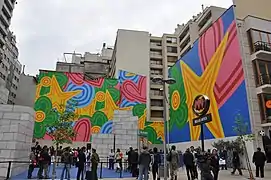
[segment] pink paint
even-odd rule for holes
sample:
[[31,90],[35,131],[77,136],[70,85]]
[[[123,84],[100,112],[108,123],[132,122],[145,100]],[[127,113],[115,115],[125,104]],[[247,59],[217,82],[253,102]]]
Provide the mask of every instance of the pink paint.
[[93,86],[98,87],[100,87],[98,88],[102,87],[104,80],[104,78],[100,78],[93,80],[88,80],[84,79],[84,75],[81,73],[65,73],[66,75],[69,79],[71,81],[76,85],[80,85],[79,86],[84,84],[85,83],[86,83]]
[[88,142],[90,141],[91,133],[91,124],[89,119],[87,118],[83,118],[77,121],[75,126],[74,127],[75,132],[77,132],[77,136],[72,140],[74,141],[84,142]]
[[124,81],[122,85],[121,90],[122,97],[125,97],[128,101],[135,102],[146,103],[146,78],[145,76],[141,76],[139,79],[138,83],[136,85],[133,81],[129,80]]
[[[241,57],[239,50],[239,44],[237,34],[237,30],[235,20],[230,26],[228,30],[229,36],[224,56],[218,75],[214,90],[217,103],[220,108],[232,95],[244,80]],[[223,37],[223,26],[222,19],[220,19],[199,39],[199,55],[201,65],[203,72],[208,64],[220,43]]]

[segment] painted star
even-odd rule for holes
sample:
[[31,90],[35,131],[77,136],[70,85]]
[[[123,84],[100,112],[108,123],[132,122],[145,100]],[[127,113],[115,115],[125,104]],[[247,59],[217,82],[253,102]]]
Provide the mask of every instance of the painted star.
[[189,110],[188,111],[188,115],[190,131],[191,140],[198,140],[200,135],[200,126],[193,126],[192,119],[196,117],[193,112],[192,105],[194,100],[197,95],[207,95],[210,99],[210,108],[208,113],[211,113],[212,117],[212,122],[207,123],[206,125],[215,138],[224,138],[224,133],[219,114],[217,104],[214,93],[214,88],[215,84],[219,71],[224,55],[228,39],[228,32],[224,37],[216,51],[212,57],[207,67],[200,77],[195,74],[182,60],[180,64],[182,71],[182,75],[184,80],[184,84],[187,98],[186,102],[188,106]]
[[81,93],[81,90],[71,91],[67,92],[63,92],[59,85],[55,76],[53,76],[51,80],[52,80],[52,85],[51,83],[50,91],[47,96],[51,101],[53,106],[66,105],[67,101],[71,99],[73,97]]

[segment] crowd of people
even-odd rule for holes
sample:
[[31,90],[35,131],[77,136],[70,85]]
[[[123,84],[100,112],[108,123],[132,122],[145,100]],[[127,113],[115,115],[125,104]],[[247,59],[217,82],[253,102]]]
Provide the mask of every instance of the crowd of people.
[[[31,148],[30,158],[30,162],[28,173],[28,178],[31,179],[34,168],[39,168],[37,175],[39,179],[44,179],[49,178],[50,164],[55,162],[57,167],[61,163],[63,168],[60,179],[70,179],[70,168],[73,166],[77,167],[77,180],[84,179],[89,177],[93,180],[98,180],[97,170],[100,160],[99,156],[94,148],[90,150],[85,147],[74,149],[68,147],[64,148],[60,146],[55,150],[53,146],[49,148],[46,146],[42,147],[37,142],[35,146]],[[219,170],[227,170],[227,150],[220,150],[219,152],[215,149],[202,152],[200,148],[195,148],[192,146],[183,153],[181,151],[177,151],[175,146],[172,146],[170,150],[167,151],[166,161],[169,166],[171,180],[177,180],[177,173],[179,169],[185,167],[188,180],[195,180],[199,178],[199,172],[202,179],[207,180],[217,180],[219,175]],[[115,153],[113,149],[111,149],[108,155],[108,166],[109,170],[115,170],[116,172],[129,171],[133,177],[135,177],[139,180],[148,180],[149,176],[149,172],[152,172],[153,180],[160,179],[159,167],[163,166],[164,158],[162,149],[159,152],[157,148],[149,149],[144,146],[140,152],[136,149],[130,148],[124,155],[119,148]],[[265,155],[260,148],[253,154],[253,163],[255,163],[256,169],[256,177],[264,177],[264,166],[266,159]],[[233,168],[232,175],[237,170],[242,177],[242,173],[240,159],[239,155],[237,151],[233,151],[232,162]]]

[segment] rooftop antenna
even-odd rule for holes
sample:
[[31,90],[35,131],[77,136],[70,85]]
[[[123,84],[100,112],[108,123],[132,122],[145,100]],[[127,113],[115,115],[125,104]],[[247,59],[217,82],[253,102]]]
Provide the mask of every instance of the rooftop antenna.
[[23,65],[22,72],[23,75],[25,75],[25,65]]
[[204,11],[204,5],[202,3],[202,11]]

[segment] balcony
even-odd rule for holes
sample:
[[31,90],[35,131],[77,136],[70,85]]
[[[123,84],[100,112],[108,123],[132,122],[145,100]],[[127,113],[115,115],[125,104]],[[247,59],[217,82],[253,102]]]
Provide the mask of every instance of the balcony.
[[157,50],[162,50],[162,46],[161,43],[152,43],[151,41],[150,45],[150,49]]
[[2,33],[3,33],[6,37],[8,33],[6,28],[4,24],[3,25],[2,21],[0,21],[0,28],[2,29],[0,29]]
[[252,49],[253,55],[252,53],[251,58],[252,60],[259,59],[269,60],[271,57],[271,43],[260,41],[258,41],[254,43]]
[[5,25],[7,27],[11,26],[10,25],[10,22],[4,14],[2,14],[4,13],[0,14],[0,17],[2,21]]
[[152,63],[150,65],[151,68],[158,69],[163,69],[163,65],[162,64],[158,64]]
[[4,37],[1,33],[0,36],[0,44],[2,47],[5,43],[6,42]]
[[11,18],[12,17],[12,13],[5,3],[4,2],[3,10],[5,14],[8,18]]
[[162,53],[156,52],[150,52],[150,58],[155,59],[162,59]]
[[269,74],[263,74],[265,75],[260,75],[257,80],[257,86],[262,88],[262,91],[270,91],[271,93],[271,75]]
[[156,111],[163,111],[164,109],[164,107],[160,106],[151,106],[151,110]]
[[15,1],[13,0],[5,0],[6,5],[10,8],[8,9],[14,9],[14,5]]

